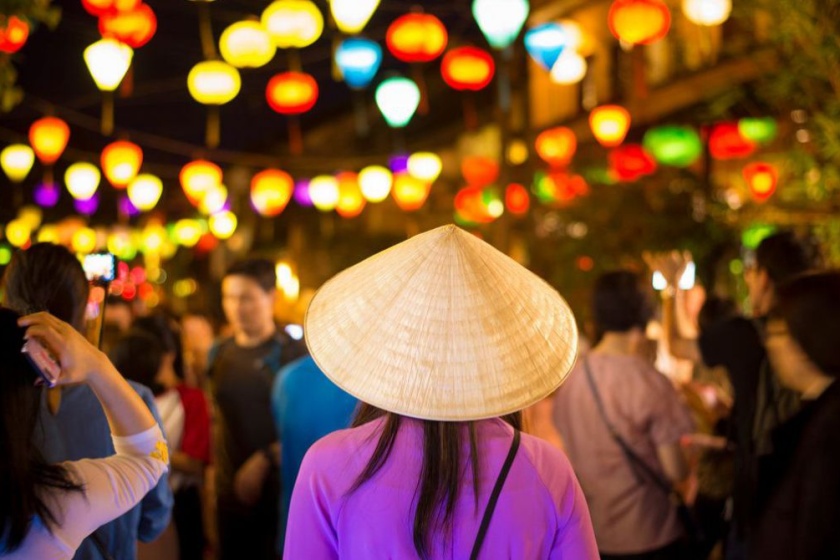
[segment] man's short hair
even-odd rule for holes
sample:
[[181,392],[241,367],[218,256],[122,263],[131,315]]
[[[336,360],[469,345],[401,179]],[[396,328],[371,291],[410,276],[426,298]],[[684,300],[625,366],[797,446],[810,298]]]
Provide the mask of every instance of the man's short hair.
[[620,270],[603,274],[596,280],[593,296],[593,316],[596,328],[600,334],[608,332],[626,332],[635,327],[644,330],[652,314],[652,309],[647,295],[641,288],[638,276],[633,272],[625,270]]
[[226,278],[232,276],[242,276],[250,279],[256,282],[265,292],[270,293],[276,289],[276,275],[275,264],[271,261],[267,259],[252,258],[238,261],[229,267],[224,276]]
[[814,242],[806,238],[798,236],[791,231],[782,231],[766,237],[759,245],[755,254],[757,267],[766,270],[771,281],[777,286],[790,279],[817,267],[819,263],[819,252]]

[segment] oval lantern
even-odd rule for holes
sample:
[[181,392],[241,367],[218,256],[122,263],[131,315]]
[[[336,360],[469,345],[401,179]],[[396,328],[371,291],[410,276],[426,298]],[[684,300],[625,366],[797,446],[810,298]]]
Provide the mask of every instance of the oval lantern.
[[519,34],[529,14],[530,8],[528,0],[473,0],[472,7],[472,14],[487,41],[493,48],[501,50],[510,46]]
[[201,200],[205,192],[221,184],[223,179],[223,172],[219,166],[209,161],[203,160],[196,160],[184,165],[179,174],[179,180],[183,190],[188,199],[193,205],[197,205]]
[[294,186],[294,182],[291,176],[283,170],[269,169],[258,173],[251,179],[251,189],[250,193],[252,205],[259,214],[266,217],[273,217],[278,215],[284,210],[292,196]]
[[337,48],[335,54],[335,62],[348,86],[354,89],[363,89],[368,86],[376,74],[382,62],[382,50],[377,42],[367,39],[355,37],[342,41]]
[[611,33],[618,39],[631,44],[651,44],[665,37],[670,29],[671,21],[671,14],[666,4],[661,0],[614,0],[608,12],[608,23]]
[[402,128],[408,124],[419,106],[421,96],[419,88],[415,82],[405,77],[396,76],[387,79],[380,83],[375,92],[376,103],[387,123],[394,128]]
[[657,167],[655,161],[651,155],[647,153],[641,145],[635,144],[629,144],[611,150],[608,156],[608,160],[610,169],[616,176],[619,180],[624,181],[633,182],[644,176],[654,173]]
[[381,0],[329,0],[330,8],[333,19],[340,31],[346,35],[353,35],[362,31],[372,16],[379,4]]
[[390,170],[382,166],[373,165],[363,168],[360,172],[358,178],[359,185],[363,196],[371,203],[377,203],[386,199],[390,193],[393,181],[393,177]]
[[562,167],[568,165],[571,161],[576,151],[577,145],[577,140],[573,131],[566,127],[555,127],[544,131],[537,136],[535,143],[535,147],[538,154],[546,163],[553,167]]
[[551,70],[556,62],[567,46],[568,40],[563,26],[557,23],[551,22],[534,27],[525,33],[524,42],[526,49],[534,61],[546,70]]
[[300,114],[309,111],[315,104],[318,98],[319,92],[317,83],[311,75],[299,72],[286,72],[273,76],[266,87],[266,96],[269,106],[275,111],[281,114],[288,115]]
[[157,19],[152,9],[146,3],[142,3],[131,10],[110,12],[101,16],[99,20],[99,33],[106,38],[113,38],[135,49],[144,46],[155,34],[157,27]]
[[105,147],[101,155],[101,167],[108,181],[116,188],[120,189],[124,188],[137,176],[143,160],[143,153],[141,148],[136,144],[126,141],[116,141]]
[[133,48],[113,38],[104,38],[87,47],[84,51],[83,57],[97,88],[103,91],[114,91],[122,81],[130,67],[133,56]]
[[143,211],[147,211],[153,209],[159,201],[163,191],[163,185],[161,180],[156,176],[149,174],[140,174],[128,185],[127,192],[129,199],[136,209]]
[[316,208],[323,212],[333,211],[338,203],[340,196],[338,180],[335,177],[327,175],[315,176],[310,182],[308,189],[311,201]]
[[187,83],[189,91],[193,98],[201,104],[210,105],[223,105],[234,99],[241,89],[241,80],[239,72],[232,66],[222,61],[204,61],[193,66],[188,75]]
[[106,14],[114,12],[130,11],[134,9],[142,3],[142,0],[82,0],[82,5],[87,12],[96,17],[99,17]]
[[356,217],[361,214],[366,204],[366,199],[364,198],[359,186],[357,173],[346,172],[338,174],[336,178],[339,186],[339,199],[335,209],[340,216],[348,219]]
[[65,173],[65,184],[68,191],[75,200],[88,200],[92,198],[96,192],[101,179],[101,175],[99,169],[90,163],[80,162],[69,166]]
[[484,191],[483,187],[473,186],[468,186],[459,190],[455,195],[454,202],[456,217],[469,224],[476,224],[489,223],[493,221],[484,202]]
[[682,10],[687,19],[695,24],[705,26],[714,26],[722,24],[729,18],[732,8],[731,0],[682,0]]
[[745,166],[743,170],[743,175],[753,198],[758,202],[763,202],[770,198],[774,193],[776,189],[778,180],[778,173],[774,165],[762,162],[755,162]]
[[756,150],[756,144],[741,135],[738,125],[734,123],[723,123],[713,126],[709,139],[709,150],[713,158],[723,160],[741,158],[751,155]]
[[623,141],[629,129],[631,120],[629,112],[623,107],[616,105],[603,105],[592,110],[589,117],[589,121],[593,134],[598,142],[605,147],[614,147],[620,145]]
[[213,215],[225,209],[228,204],[228,188],[224,185],[220,183],[209,186],[203,193],[197,205],[199,211],[206,215]]
[[0,165],[11,181],[17,183],[21,182],[26,178],[34,164],[35,157],[35,153],[28,145],[22,144],[16,144],[5,147],[0,154]]
[[208,225],[211,232],[216,238],[221,240],[228,239],[235,233],[238,223],[236,215],[229,211],[223,211],[225,210],[215,213],[210,216]]
[[26,42],[29,35],[29,26],[27,22],[15,16],[11,16],[5,20],[0,28],[0,52],[4,52],[10,54],[17,52]]
[[422,13],[410,13],[402,16],[393,21],[388,28],[386,35],[386,44],[390,52],[400,61],[411,63],[422,63],[429,62],[439,57],[445,49],[448,42],[448,33],[442,22],[434,15]]
[[272,60],[276,52],[276,47],[269,34],[260,22],[252,21],[241,21],[228,26],[222,34],[219,41],[220,53],[226,62],[237,68],[258,68],[266,65]]
[[738,130],[742,137],[752,142],[763,144],[769,143],[776,138],[778,126],[776,120],[772,117],[746,117],[738,120]]
[[202,225],[198,220],[190,219],[181,219],[174,224],[174,237],[178,244],[188,248],[194,247],[199,241],[203,234]]
[[442,163],[441,159],[437,154],[430,152],[417,152],[408,157],[407,164],[407,170],[409,174],[416,178],[429,183],[434,183],[440,175],[442,170]]
[[43,182],[38,184],[37,184],[33,190],[33,199],[40,207],[54,207],[58,202],[60,198],[60,190],[56,184],[49,182]]
[[31,126],[29,132],[29,141],[37,157],[43,164],[48,165],[54,164],[64,151],[69,140],[70,130],[65,121],[55,117],[44,117],[34,122]]
[[526,214],[530,207],[530,198],[527,190],[522,184],[512,183],[505,190],[505,207],[512,215],[521,216]]
[[461,163],[461,171],[464,178],[469,186],[475,186],[484,187],[494,182],[498,179],[500,171],[500,167],[498,162],[491,158],[480,156],[466,156]]
[[430,194],[431,184],[416,178],[405,172],[394,174],[394,181],[391,194],[399,208],[408,212],[419,210],[424,204]]
[[693,128],[685,126],[662,126],[650,130],[645,133],[643,140],[643,145],[646,151],[650,153],[659,164],[677,167],[686,167],[691,165],[701,157],[703,151],[703,147],[700,137]]
[[487,52],[474,47],[461,47],[448,51],[441,62],[441,71],[444,81],[452,88],[461,91],[467,90],[472,91],[478,91],[484,88],[492,81],[495,70],[495,64],[492,56]]
[[98,210],[100,199],[98,193],[86,200],[82,200],[74,199],[74,207],[79,214],[91,216]]
[[277,0],[269,5],[263,12],[261,16],[262,25],[278,48],[304,48],[315,42],[322,35],[324,24],[323,15],[314,3],[308,0]]
[[577,52],[567,48],[560,56],[555,63],[550,72],[550,78],[552,82],[563,85],[567,85],[580,82],[586,74],[588,67],[586,60]]

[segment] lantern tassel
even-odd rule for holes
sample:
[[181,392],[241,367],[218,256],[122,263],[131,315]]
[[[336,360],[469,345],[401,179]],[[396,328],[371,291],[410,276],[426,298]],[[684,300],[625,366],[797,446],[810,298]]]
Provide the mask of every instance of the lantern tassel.
[[422,67],[418,64],[412,64],[412,77],[417,85],[420,92],[420,100],[417,111],[421,115],[427,115],[430,111],[428,89],[423,75]]
[[216,58],[216,53],[215,42],[213,37],[211,17],[210,16],[209,6],[207,2],[197,2],[199,13],[199,28],[202,50],[205,60],[212,60]]
[[106,136],[110,136],[113,132],[114,126],[114,105],[113,92],[105,91],[102,98],[101,127],[101,133]]
[[288,120],[289,148],[291,155],[300,155],[303,151],[303,141],[301,128],[299,120],[292,115]]
[[206,122],[206,135],[205,142],[207,147],[211,149],[218,147],[220,140],[220,113],[219,106],[213,105],[208,106]]

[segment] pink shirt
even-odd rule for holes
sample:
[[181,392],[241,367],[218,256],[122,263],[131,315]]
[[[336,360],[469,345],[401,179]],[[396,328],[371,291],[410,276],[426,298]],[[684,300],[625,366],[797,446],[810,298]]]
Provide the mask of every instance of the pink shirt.
[[[396,439],[390,456],[375,477],[350,494],[350,488],[369,460],[376,445],[384,418],[357,428],[336,432],[318,441],[305,456],[292,496],[284,557],[292,560],[361,559],[395,559],[416,558],[412,535],[415,496],[422,462],[422,423],[405,418]],[[501,494],[479,557],[483,559],[552,559],[597,560],[598,555],[587,507],[575,476],[564,454],[544,441],[523,434],[520,447]],[[488,500],[511,444],[513,429],[498,418],[476,422],[480,458],[479,508],[475,509],[471,470],[465,469],[461,495],[455,508],[451,539],[433,538],[430,559],[468,559]],[[470,450],[468,439],[463,451]]]
[[[582,358],[556,395],[553,417],[564,442],[566,450],[582,485],[591,514],[599,549],[604,554],[632,554],[654,550],[670,544],[682,535],[682,527],[668,496],[642,473],[636,474],[623,453],[611,436],[599,412],[584,370]],[[635,453],[665,479],[655,450],[659,446],[678,443],[682,435],[692,432],[693,424],[689,411],[681,402],[670,381],[639,357],[600,354],[596,352],[586,357],[609,420]]]

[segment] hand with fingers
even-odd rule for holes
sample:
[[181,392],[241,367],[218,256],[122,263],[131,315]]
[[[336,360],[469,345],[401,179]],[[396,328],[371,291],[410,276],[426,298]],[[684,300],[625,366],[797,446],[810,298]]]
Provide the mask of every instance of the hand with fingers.
[[644,252],[642,255],[643,259],[652,271],[659,271],[664,277],[670,286],[676,286],[685,271],[686,267],[692,260],[691,252],[685,251],[681,252],[675,250],[667,252]]

